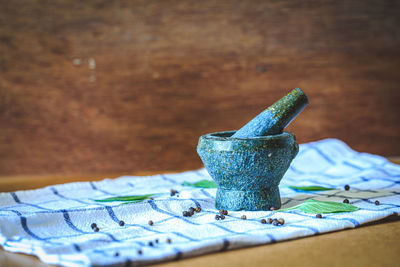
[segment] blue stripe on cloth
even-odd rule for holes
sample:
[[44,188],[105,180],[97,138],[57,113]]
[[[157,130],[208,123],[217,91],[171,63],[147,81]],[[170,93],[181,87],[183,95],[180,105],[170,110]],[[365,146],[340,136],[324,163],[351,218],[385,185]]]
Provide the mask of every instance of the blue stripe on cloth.
[[176,254],[173,260],[177,260],[181,259],[183,255],[182,251],[181,251],[177,248],[175,247],[173,248]]
[[90,232],[86,232],[77,228],[72,222],[67,210],[62,210],[64,219],[68,226],[75,231],[81,233],[88,233]]
[[74,243],[73,242],[73,247],[74,247],[76,251],[80,252],[81,250],[81,249],[78,244]]
[[21,202],[15,192],[10,192],[10,194],[16,203],[21,203]]
[[120,221],[116,216],[112,208],[113,207],[107,206],[106,205],[106,209],[108,213],[112,220],[116,222],[117,223],[121,222]]
[[45,208],[38,205],[24,202],[20,201],[20,200],[16,194],[15,192],[10,192],[10,194],[16,203],[23,205],[31,206],[39,209],[45,210],[52,211],[52,209]]
[[[69,215],[67,210],[61,210],[63,213],[64,220],[69,227],[75,231],[80,233],[87,234],[96,234],[96,233],[88,232],[82,230],[76,227],[73,223]],[[105,235],[106,235],[112,239],[113,241],[120,242],[120,240],[116,239],[112,234],[105,232],[103,232],[99,231],[98,233]]]
[[[355,227],[357,227],[361,224],[355,219],[351,218],[341,218],[338,220],[344,220],[349,221],[354,224]],[[337,220],[339,219],[337,218],[333,218]]]
[[199,239],[196,239],[183,234],[175,231],[170,232],[177,236],[184,238],[190,241],[199,241]]
[[106,191],[102,189],[99,189],[99,188],[95,186],[93,182],[89,182],[90,185],[93,190],[96,190],[105,194],[114,196],[118,196],[118,194],[116,194]]
[[202,208],[201,207],[200,203],[196,200],[192,198],[189,199],[191,200],[195,203],[196,207]]
[[273,243],[277,242],[276,239],[272,234],[268,233],[267,234],[267,235],[271,241],[271,243]]
[[343,164],[353,168],[360,171],[364,170],[365,169],[354,164],[347,161],[344,161]]
[[27,224],[27,218],[23,216],[22,215],[19,211],[14,210],[10,210],[19,216],[20,218],[20,222],[23,229],[27,234],[35,239],[44,241],[47,238],[43,238],[33,233],[29,228]]
[[160,175],[160,177],[164,180],[169,182],[173,184],[176,184],[178,182],[174,180],[169,178],[165,175]]
[[[112,207],[108,206],[106,206],[106,209],[108,213],[112,220],[119,224],[120,220],[115,214]],[[139,224],[131,224],[125,223],[126,226],[136,226],[151,232],[160,234],[161,232],[156,230],[149,227],[144,226]],[[187,239],[192,240],[194,240],[188,237],[187,237],[182,234],[181,236]],[[177,233],[173,232],[177,235],[179,235],[179,233]]]
[[220,251],[224,251],[227,250],[230,244],[229,240],[226,238],[223,239],[223,244],[221,249],[220,250]]
[[210,199],[215,199],[215,197],[208,193],[205,189],[201,189],[200,191],[207,197],[212,198]]
[[172,213],[161,209],[155,204],[153,200],[148,200],[147,202],[149,203],[152,209],[158,212],[174,217],[186,222],[190,224],[196,225],[200,225],[199,224],[191,221],[187,219]]
[[211,222],[213,223],[209,223],[227,232],[234,234],[242,235],[244,233],[237,232],[229,229],[215,222]]
[[78,202],[82,204],[87,204],[85,205],[90,204],[84,201],[82,201],[78,199],[67,197],[61,194],[53,187],[50,188],[50,189],[53,193],[55,195],[63,199],[70,200],[72,200]]
[[[287,225],[283,225],[283,227],[294,227],[306,229],[311,230],[313,232],[314,232],[315,235],[320,233],[319,232],[316,228],[310,226],[304,225],[289,224]],[[282,227],[281,225],[280,227]]]
[[316,146],[312,145],[311,148],[315,150],[319,155],[332,165],[335,165],[335,161],[334,161],[322,151]]

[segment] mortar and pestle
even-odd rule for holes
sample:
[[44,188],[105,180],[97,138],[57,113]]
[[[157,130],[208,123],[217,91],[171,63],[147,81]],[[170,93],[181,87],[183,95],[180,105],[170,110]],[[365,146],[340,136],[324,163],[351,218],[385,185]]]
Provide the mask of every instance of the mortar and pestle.
[[294,134],[283,130],[304,108],[308,103],[307,97],[300,89],[296,88],[269,107],[237,131],[232,131],[211,133],[201,136],[197,147],[197,151],[206,169],[217,185],[216,209],[237,210],[270,210],[272,207],[278,209],[282,206],[278,186],[280,181],[298,152],[298,146]]

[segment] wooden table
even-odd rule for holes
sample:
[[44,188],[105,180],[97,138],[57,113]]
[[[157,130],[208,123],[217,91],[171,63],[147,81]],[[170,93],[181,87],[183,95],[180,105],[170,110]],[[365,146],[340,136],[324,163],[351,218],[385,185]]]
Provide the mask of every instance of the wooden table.
[[[233,266],[342,266],[396,266],[400,261],[400,216],[391,216],[382,221],[377,222],[362,226],[358,228],[288,241],[265,245],[205,255],[197,257],[159,264],[157,266]],[[121,173],[110,175],[75,175],[67,177],[54,175],[30,176],[16,176],[0,177],[0,191],[4,192],[25,189],[39,188],[46,185],[78,181],[98,180],[120,176],[128,173]],[[43,267],[48,265],[41,262],[34,256],[12,253],[0,250],[0,266],[8,267],[15,266],[19,267],[26,266]],[[130,175],[148,175],[150,172],[137,172]],[[395,158],[393,162],[400,163],[400,158]]]

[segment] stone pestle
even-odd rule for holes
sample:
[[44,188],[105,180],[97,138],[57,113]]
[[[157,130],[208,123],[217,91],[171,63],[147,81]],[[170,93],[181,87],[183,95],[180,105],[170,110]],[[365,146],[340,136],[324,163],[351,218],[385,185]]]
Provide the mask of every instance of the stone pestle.
[[308,99],[304,92],[298,88],[296,88],[259,114],[235,133],[231,138],[248,138],[262,136],[281,134],[283,130],[305,107],[308,103]]

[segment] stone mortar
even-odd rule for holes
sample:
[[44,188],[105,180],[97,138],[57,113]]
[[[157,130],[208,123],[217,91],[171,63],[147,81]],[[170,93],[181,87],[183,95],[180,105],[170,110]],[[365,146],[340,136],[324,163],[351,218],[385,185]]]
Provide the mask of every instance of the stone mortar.
[[230,131],[228,132],[222,132],[212,133],[201,136],[197,147],[197,151],[207,170],[217,185],[216,206],[217,209],[235,210],[268,210],[272,207],[279,209],[281,205],[280,195],[278,185],[283,176],[289,167],[291,162],[298,153],[298,145],[293,133],[285,132],[279,134],[246,138],[235,138],[231,137],[236,131]]

